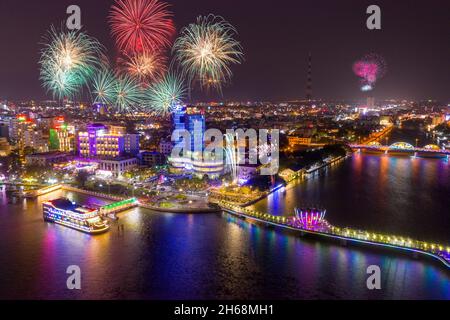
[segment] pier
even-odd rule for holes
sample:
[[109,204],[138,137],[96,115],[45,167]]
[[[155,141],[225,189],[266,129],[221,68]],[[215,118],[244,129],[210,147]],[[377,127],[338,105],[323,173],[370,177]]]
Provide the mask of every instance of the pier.
[[99,208],[99,211],[100,215],[115,215],[120,212],[125,211],[138,206],[139,204],[138,200],[135,198],[132,198],[124,200],[108,204]]

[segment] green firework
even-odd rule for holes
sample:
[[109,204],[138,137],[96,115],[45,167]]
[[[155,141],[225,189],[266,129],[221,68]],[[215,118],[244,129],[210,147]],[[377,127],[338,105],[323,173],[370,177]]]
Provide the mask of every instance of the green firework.
[[112,106],[115,100],[116,84],[116,78],[114,74],[110,69],[104,68],[98,72],[93,76],[92,85],[92,89],[93,99],[94,103],[99,103],[107,105]]
[[140,84],[128,75],[122,75],[115,81],[114,88],[114,105],[119,112],[130,112],[134,110],[141,106],[143,101],[143,93]]
[[101,64],[103,47],[96,39],[89,36],[86,33],[74,30],[70,31],[58,31],[52,26],[45,38],[45,43],[41,53],[40,62],[40,78],[43,83],[44,88],[52,92],[53,96],[59,99],[75,97],[84,85],[86,85],[94,73]]
[[191,85],[195,82],[199,83],[202,88],[214,88],[221,92],[222,85],[230,80],[232,76],[231,65],[241,63],[243,56],[241,45],[234,38],[236,31],[234,27],[222,18],[214,15],[199,16],[196,23],[193,23],[181,30],[180,36],[175,42],[173,49],[175,60],[181,67]]
[[173,73],[169,73],[164,76],[164,78],[147,89],[146,94],[146,104],[150,109],[158,114],[165,115],[169,113],[178,105],[182,104],[182,101],[186,93],[186,89],[184,85],[183,80],[180,76],[176,75]]

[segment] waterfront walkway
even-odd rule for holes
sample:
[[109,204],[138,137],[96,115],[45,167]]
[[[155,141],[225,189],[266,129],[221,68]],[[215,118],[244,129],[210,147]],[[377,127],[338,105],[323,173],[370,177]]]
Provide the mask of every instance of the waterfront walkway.
[[438,260],[450,269],[450,246],[443,247],[443,245],[416,240],[399,236],[387,235],[360,230],[345,228],[341,228],[330,225],[326,220],[321,223],[313,225],[306,225],[302,223],[294,216],[289,217],[277,216],[259,212],[222,201],[219,204],[223,211],[239,217],[286,229],[314,235],[326,238],[331,238],[342,241],[359,243],[367,245],[390,248],[411,252],[415,254],[421,254],[432,257]]
[[[439,244],[426,242],[398,236],[375,233],[361,230],[346,228],[342,228],[330,225],[325,219],[320,224],[306,225],[294,216],[278,216],[260,212],[224,201],[218,201],[218,208],[211,208],[211,212],[223,211],[236,216],[289,230],[293,230],[305,234],[311,234],[319,237],[330,238],[346,242],[353,242],[368,245],[396,249],[424,255],[432,257],[438,260],[450,269],[450,246],[444,246]],[[100,209],[106,214],[117,213],[137,206],[153,210],[158,209],[147,204],[141,203],[136,198],[129,199],[81,189],[61,184],[52,186],[49,188],[53,191],[61,189],[108,199],[116,202],[105,206]],[[189,213],[189,209],[176,212]],[[163,208],[164,212],[170,212],[170,209]]]
[[220,212],[220,208],[215,206],[205,207],[197,207],[193,205],[188,205],[184,207],[173,207],[169,208],[161,207],[148,203],[141,199],[112,195],[94,191],[86,190],[63,184],[58,184],[45,188],[49,188],[53,192],[61,189],[64,190],[105,199],[113,201],[115,202],[113,204],[105,206],[104,214],[115,214],[122,211],[130,209],[134,207],[139,207],[155,211],[171,213],[215,213]]

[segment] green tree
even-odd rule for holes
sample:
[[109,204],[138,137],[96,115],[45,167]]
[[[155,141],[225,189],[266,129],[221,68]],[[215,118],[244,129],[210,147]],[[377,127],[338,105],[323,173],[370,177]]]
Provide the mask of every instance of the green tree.
[[88,179],[89,175],[89,173],[88,172],[84,170],[79,170],[75,178],[75,180],[78,186],[84,188]]

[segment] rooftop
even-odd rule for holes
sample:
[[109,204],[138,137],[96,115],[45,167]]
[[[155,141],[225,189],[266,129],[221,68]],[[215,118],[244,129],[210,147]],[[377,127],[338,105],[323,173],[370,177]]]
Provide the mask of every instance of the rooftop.
[[48,202],[52,204],[53,204],[56,208],[64,210],[71,211],[81,214],[89,213],[95,211],[95,209],[83,207],[71,201],[66,198],[60,198],[48,201]]

